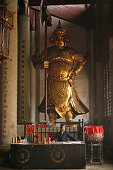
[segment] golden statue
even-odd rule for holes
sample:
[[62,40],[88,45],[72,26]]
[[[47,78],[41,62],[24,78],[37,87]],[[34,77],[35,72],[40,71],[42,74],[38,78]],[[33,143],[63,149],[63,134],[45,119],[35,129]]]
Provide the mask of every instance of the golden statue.
[[[47,68],[48,67],[48,78],[47,79],[48,83],[47,96],[48,99],[47,104],[47,110],[50,122],[51,121],[57,122],[56,121],[56,119],[60,118],[64,118],[68,122],[72,121],[75,117],[77,115],[84,114],[88,112],[89,111],[87,107],[83,104],[74,88],[74,80],[76,75],[83,67],[86,63],[87,62],[85,58],[81,55],[75,49],[68,47],[69,41],[70,41],[66,30],[62,28],[60,23],[59,21],[59,26],[56,28],[52,34],[52,37],[50,37],[50,41],[53,45],[47,49],[48,62],[46,60],[44,63],[45,50],[39,56],[35,53],[32,58],[34,68],[36,69],[43,68]],[[39,111],[44,113],[45,111],[45,97],[42,102],[39,106]],[[47,66],[49,62],[49,67]]]

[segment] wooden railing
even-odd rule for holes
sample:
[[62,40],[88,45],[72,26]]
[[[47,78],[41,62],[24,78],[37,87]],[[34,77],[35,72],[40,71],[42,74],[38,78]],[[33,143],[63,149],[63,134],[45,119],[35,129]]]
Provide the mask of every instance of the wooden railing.
[[[85,142],[84,125],[84,120],[82,120],[84,119],[80,120],[76,122],[56,122],[56,127],[51,127],[45,122],[38,122],[31,124],[33,123],[29,123],[25,122],[23,123],[24,127],[24,138],[28,138],[26,139],[30,142],[41,142],[43,141],[43,137],[45,137],[47,141],[49,136],[52,139],[50,140],[54,140],[55,136],[58,131],[60,131],[60,124],[64,124],[66,125],[66,129],[75,139],[80,140],[84,142]],[[40,136],[39,138],[35,138],[35,133],[37,132],[37,130]],[[30,126],[29,125],[31,131],[26,131],[26,126],[27,128],[29,124]],[[34,130],[33,128],[34,126]],[[74,127],[71,127],[72,126]],[[31,133],[28,133],[29,132]]]

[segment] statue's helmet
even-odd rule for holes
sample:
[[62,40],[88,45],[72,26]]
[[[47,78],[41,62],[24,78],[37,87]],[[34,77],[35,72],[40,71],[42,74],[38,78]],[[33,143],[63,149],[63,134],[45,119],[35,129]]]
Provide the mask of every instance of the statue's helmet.
[[52,35],[49,39],[49,40],[54,46],[65,47],[63,46],[68,46],[68,45],[70,41],[69,37],[67,33],[67,29],[66,31],[65,29],[61,27],[61,24],[59,20],[58,26],[52,33]]

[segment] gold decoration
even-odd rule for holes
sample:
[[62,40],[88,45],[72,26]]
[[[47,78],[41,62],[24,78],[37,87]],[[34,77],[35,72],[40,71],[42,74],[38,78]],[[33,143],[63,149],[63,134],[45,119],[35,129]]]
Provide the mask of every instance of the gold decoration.
[[52,161],[58,164],[64,161],[64,160],[66,156],[66,154],[64,150],[62,149],[58,150],[60,151],[54,149],[50,154],[50,157]]
[[1,62],[1,61],[5,59],[9,59],[11,60],[10,56],[9,55],[9,42],[10,30],[14,28],[14,13],[7,8],[6,6],[2,5],[0,5],[0,64]]
[[[49,65],[48,70],[48,90],[47,88],[48,96],[48,113],[50,121],[55,122],[57,118],[65,118],[67,122],[72,122],[76,115],[84,114],[88,112],[89,111],[87,107],[83,104],[74,88],[74,80],[76,76],[76,74],[82,70],[87,61],[86,60],[83,56],[78,53],[78,51],[70,47],[68,47],[69,39],[68,35],[66,30],[61,27],[60,22],[59,25],[52,34],[52,37],[50,38],[50,42],[52,42],[53,46],[48,48],[47,51]],[[45,53],[44,50],[38,57],[37,53],[35,53],[32,59],[33,60],[33,64],[36,70],[37,69],[44,68],[44,59]],[[39,111],[44,112],[45,112],[45,97],[39,107]]]
[[30,153],[29,150],[25,149],[22,149],[18,150],[16,155],[17,159],[17,161],[21,164],[23,164],[29,161],[30,157]]

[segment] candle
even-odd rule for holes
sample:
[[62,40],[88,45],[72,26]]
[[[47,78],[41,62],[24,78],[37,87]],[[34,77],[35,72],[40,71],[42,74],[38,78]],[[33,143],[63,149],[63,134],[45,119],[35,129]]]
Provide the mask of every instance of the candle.
[[21,141],[21,136],[19,136],[19,144]]
[[12,137],[12,143],[14,143],[14,137]]
[[43,143],[46,144],[46,139],[47,138],[43,137]]
[[15,137],[15,143],[17,143],[17,137]]
[[51,142],[51,138],[49,136],[48,140],[48,144],[52,143]]

